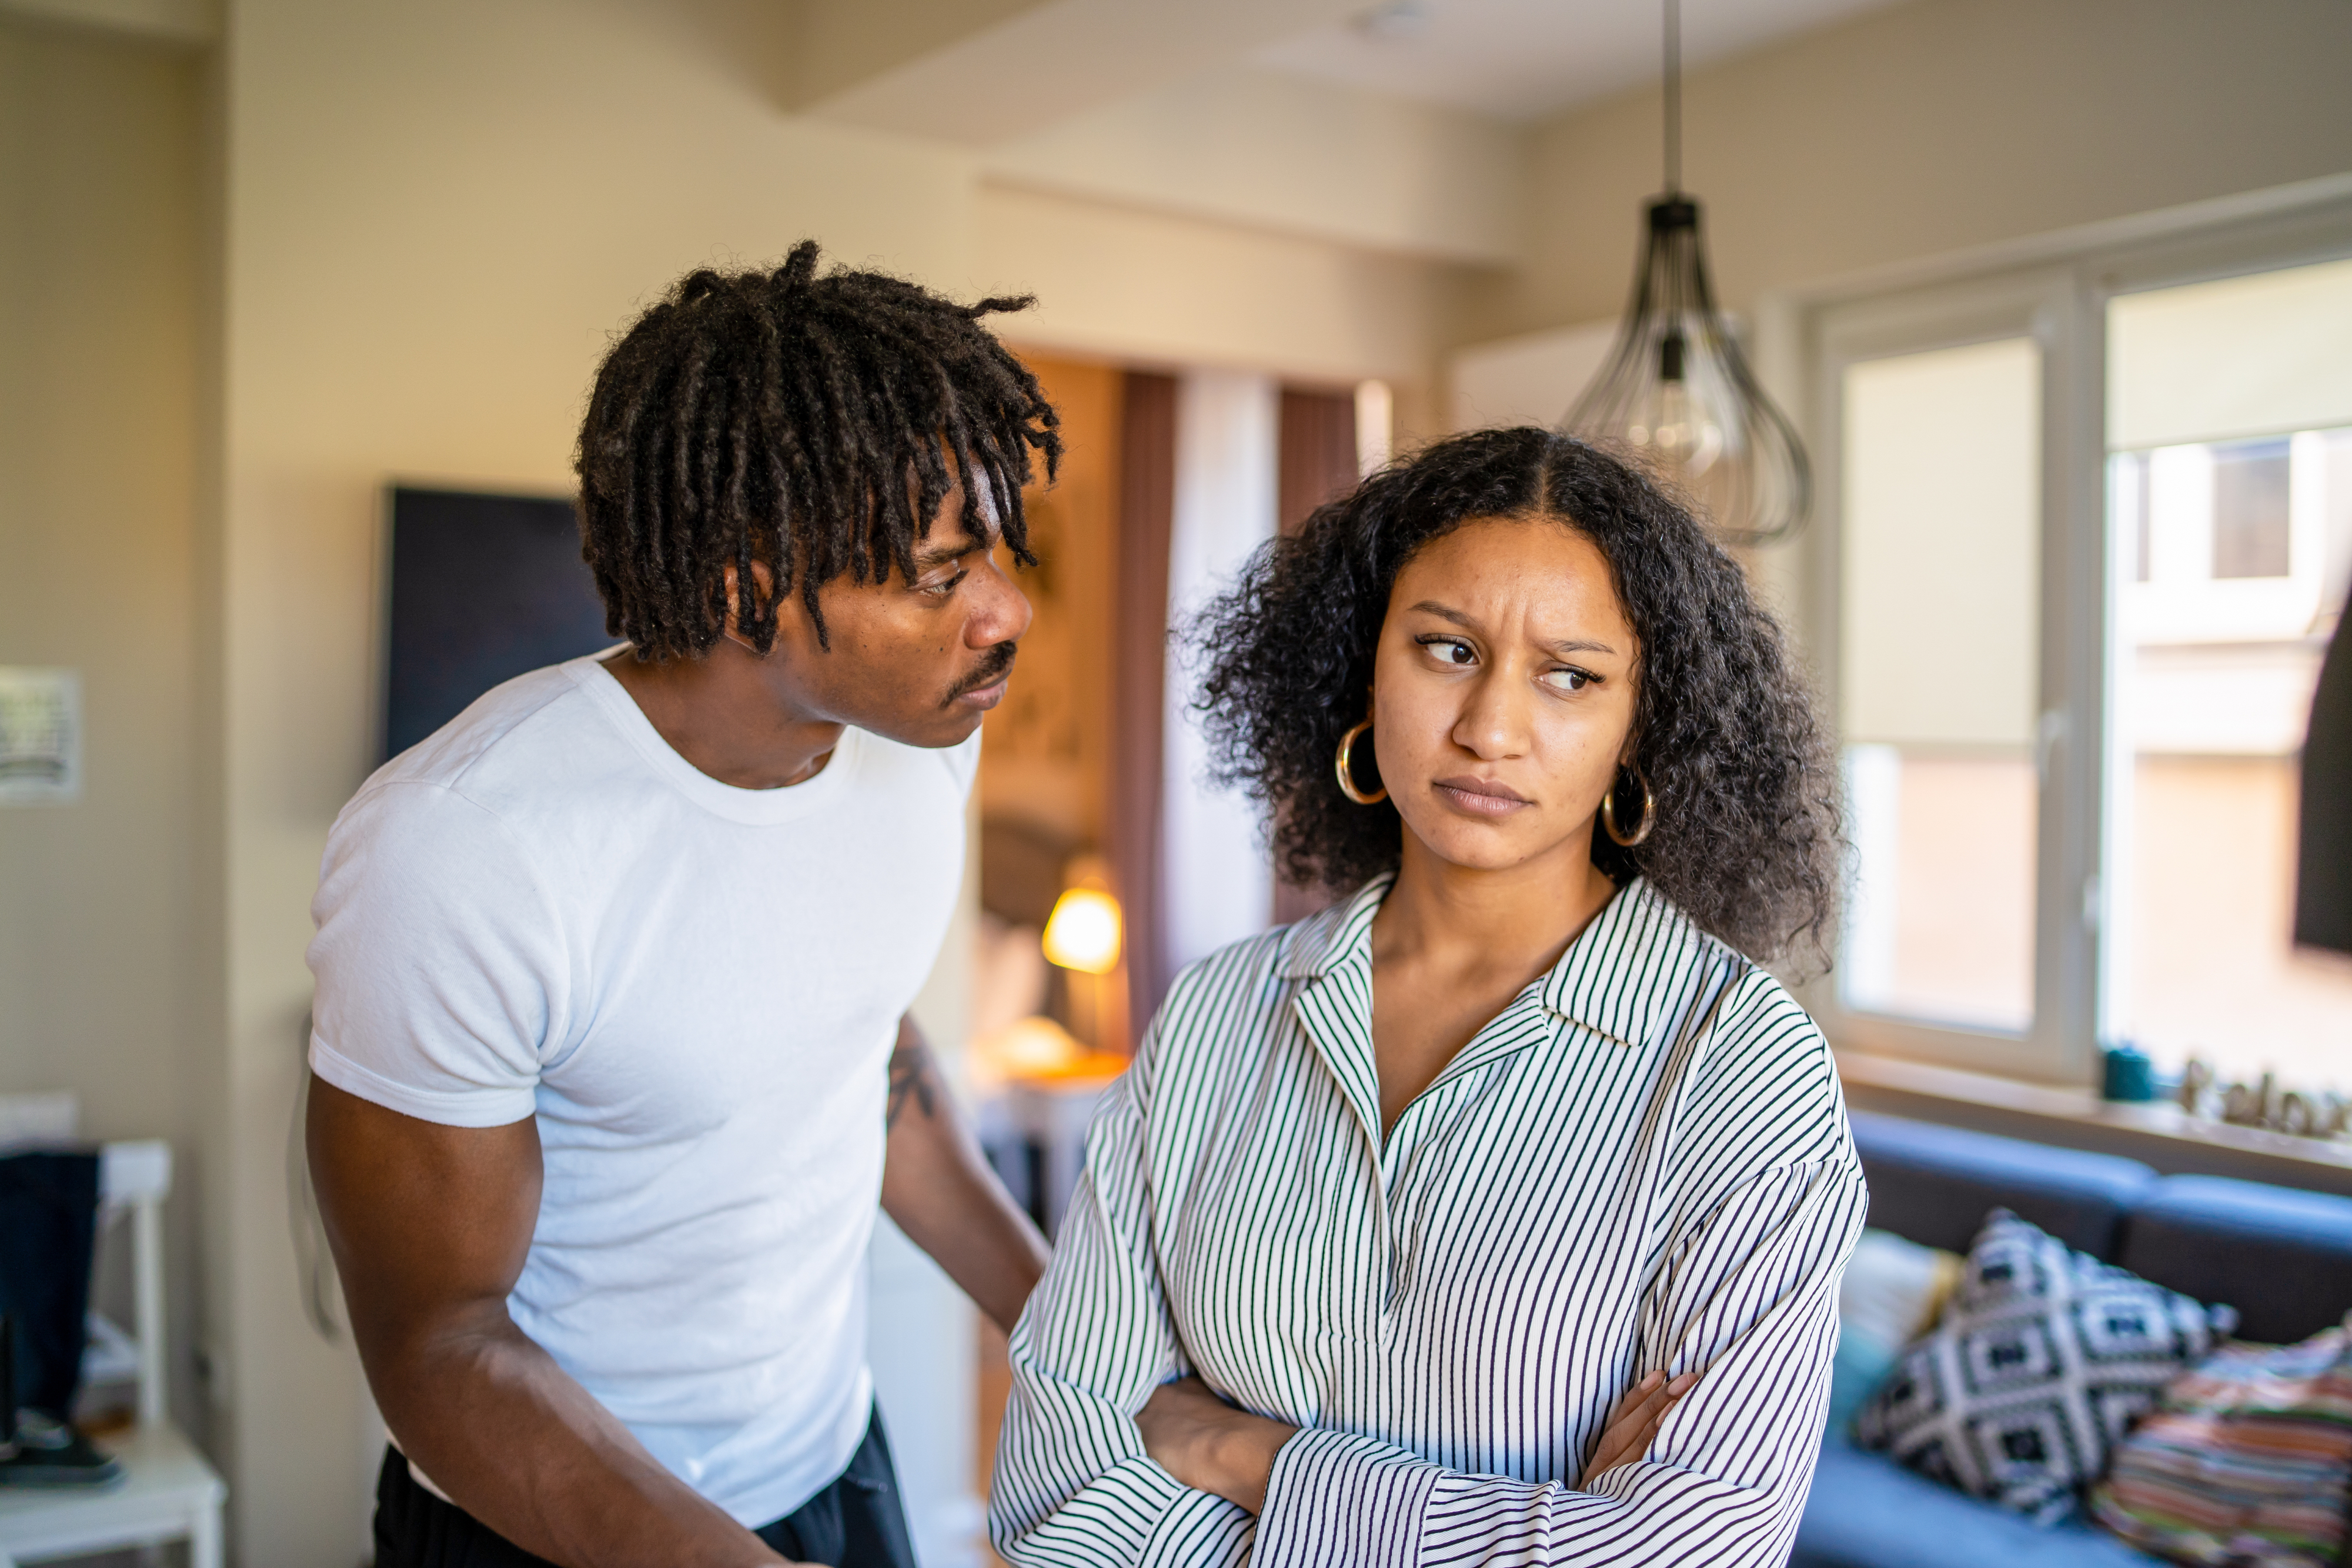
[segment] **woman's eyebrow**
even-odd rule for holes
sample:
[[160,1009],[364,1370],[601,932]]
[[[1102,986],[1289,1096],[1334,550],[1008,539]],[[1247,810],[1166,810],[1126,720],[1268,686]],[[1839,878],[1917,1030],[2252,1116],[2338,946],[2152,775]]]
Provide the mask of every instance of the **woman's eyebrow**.
[[[1584,639],[1562,639],[1539,644],[1554,653],[1596,653],[1613,656],[1617,652],[1613,646],[1604,642]],[[1433,601],[1422,601],[1411,606],[1412,612],[1428,613],[1468,630],[1477,630],[1474,618],[1465,612]]]
[[1412,612],[1428,613],[1468,630],[1476,630],[1476,624],[1473,618],[1465,612],[1433,601],[1423,601],[1412,606]]

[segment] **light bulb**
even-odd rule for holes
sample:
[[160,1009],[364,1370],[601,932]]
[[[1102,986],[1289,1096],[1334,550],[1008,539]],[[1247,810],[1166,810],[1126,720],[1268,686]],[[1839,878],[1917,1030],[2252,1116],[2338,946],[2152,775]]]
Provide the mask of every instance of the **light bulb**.
[[1656,382],[1625,434],[1629,443],[1651,452],[1662,465],[1691,486],[1710,470],[1726,451],[1723,424],[1705,399],[1694,395],[1686,380],[1674,380]]
[[1121,913],[1117,899],[1100,889],[1081,886],[1067,889],[1060,895],[1048,919],[1041,942],[1045,958],[1058,967],[1097,975],[1108,974],[1118,965],[1121,937]]

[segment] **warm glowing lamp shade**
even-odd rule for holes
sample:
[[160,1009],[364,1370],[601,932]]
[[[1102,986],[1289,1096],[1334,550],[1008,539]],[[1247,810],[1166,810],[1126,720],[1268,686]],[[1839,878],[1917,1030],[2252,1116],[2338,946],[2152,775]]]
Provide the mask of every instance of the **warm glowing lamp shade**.
[[1049,962],[1063,967],[1097,975],[1108,974],[1118,963],[1121,937],[1121,911],[1115,897],[1097,888],[1075,887],[1063,892],[1052,911],[1043,935],[1043,951]]

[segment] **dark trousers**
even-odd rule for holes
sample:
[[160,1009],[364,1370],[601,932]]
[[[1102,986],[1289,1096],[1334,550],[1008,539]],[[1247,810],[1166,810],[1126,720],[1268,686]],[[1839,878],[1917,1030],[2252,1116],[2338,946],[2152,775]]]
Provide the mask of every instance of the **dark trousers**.
[[[793,1512],[754,1531],[768,1545],[793,1561],[827,1564],[836,1568],[916,1568],[886,1436],[877,1412],[845,1472]],[[388,1448],[380,1475],[374,1528],[377,1568],[552,1568],[545,1560],[520,1549],[417,1483],[401,1454]]]
[[12,1431],[14,1410],[22,1406],[61,1421],[69,1419],[80,1378],[99,1199],[100,1160],[95,1153],[28,1153],[0,1158],[0,1322],[11,1326],[12,1341],[0,1354],[0,1365],[13,1365],[14,1398],[0,1416],[0,1432]]

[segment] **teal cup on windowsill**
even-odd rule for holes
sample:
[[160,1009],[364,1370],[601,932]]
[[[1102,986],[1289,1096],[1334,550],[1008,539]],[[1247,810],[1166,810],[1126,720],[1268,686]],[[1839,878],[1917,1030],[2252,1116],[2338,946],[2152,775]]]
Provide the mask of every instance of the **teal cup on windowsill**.
[[2107,1049],[2104,1053],[2102,1097],[2108,1102],[2147,1103],[2158,1097],[2153,1061],[2134,1046],[2126,1044]]

